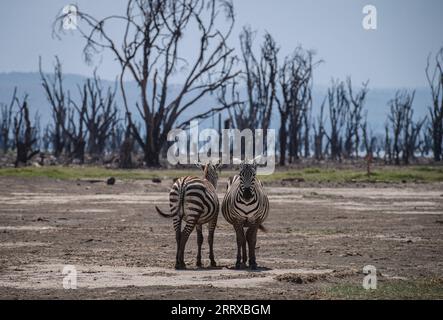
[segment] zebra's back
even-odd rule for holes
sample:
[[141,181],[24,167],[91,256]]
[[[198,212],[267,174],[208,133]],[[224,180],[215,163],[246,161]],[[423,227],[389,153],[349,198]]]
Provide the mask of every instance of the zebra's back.
[[208,222],[218,215],[219,203],[215,188],[208,180],[190,176],[186,176],[178,179],[173,185],[169,194],[170,200],[170,208],[171,212],[178,212],[178,215],[186,222],[194,221],[198,224],[203,224]]

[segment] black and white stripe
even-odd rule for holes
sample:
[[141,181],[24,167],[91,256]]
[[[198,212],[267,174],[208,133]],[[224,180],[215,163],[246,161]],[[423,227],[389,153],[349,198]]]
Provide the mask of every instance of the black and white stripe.
[[[206,165],[197,164],[204,171],[204,178],[189,176],[182,177],[175,181],[169,193],[171,214],[164,214],[156,205],[156,210],[162,217],[173,217],[173,224],[176,235],[177,249],[176,262],[175,269],[182,269],[186,268],[184,260],[184,252],[187,240],[195,227],[197,230],[197,241],[198,245],[197,266],[202,267],[201,256],[201,250],[203,239],[202,225],[208,223],[209,233],[208,232],[209,254],[212,268],[216,266],[213,249],[214,233],[217,223],[219,208],[219,202],[216,191],[218,176],[217,171],[219,164],[214,165],[210,163]],[[184,221],[185,225],[182,230],[182,221]]]
[[[252,270],[257,268],[255,253],[255,249],[257,238],[257,229],[265,230],[262,224],[268,216],[269,208],[269,201],[267,196],[264,191],[262,183],[256,177],[256,172],[257,166],[255,161],[251,164],[242,162],[240,166],[240,173],[232,178],[228,183],[228,188],[222,203],[222,213],[224,217],[235,229],[237,240],[237,255],[236,268],[242,268],[246,267],[247,258],[246,243],[248,244],[249,250],[249,265]],[[245,234],[245,228],[247,229]]]

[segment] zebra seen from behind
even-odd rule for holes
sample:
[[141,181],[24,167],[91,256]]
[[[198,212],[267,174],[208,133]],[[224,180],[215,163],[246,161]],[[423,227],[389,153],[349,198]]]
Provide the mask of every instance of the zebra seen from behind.
[[[197,261],[196,266],[202,267],[201,254],[201,250],[203,239],[202,225],[208,223],[209,234],[208,232],[209,254],[211,267],[215,267],[216,263],[214,257],[213,247],[214,233],[217,223],[219,208],[219,202],[216,191],[218,176],[217,170],[221,163],[214,164],[210,163],[204,165],[199,163],[196,165],[204,171],[204,178],[200,178],[192,176],[185,176],[180,178],[175,181],[169,193],[170,203],[170,214],[163,213],[157,206],[155,207],[157,211],[162,217],[173,218],[173,224],[176,235],[177,251],[175,269],[185,269],[184,254],[186,243],[194,228],[197,228],[197,240],[198,248]],[[182,230],[182,221],[184,221],[185,225]]]
[[[244,160],[240,165],[240,173],[229,180],[228,184],[228,188],[222,203],[222,213],[225,219],[233,226],[236,233],[237,243],[237,252],[236,269],[246,268],[247,256],[246,243],[248,244],[249,254],[249,266],[252,270],[257,269],[255,250],[258,229],[265,230],[262,224],[268,216],[269,208],[269,201],[261,182],[256,176],[257,165],[255,161],[247,164]],[[245,228],[247,229],[245,234]]]

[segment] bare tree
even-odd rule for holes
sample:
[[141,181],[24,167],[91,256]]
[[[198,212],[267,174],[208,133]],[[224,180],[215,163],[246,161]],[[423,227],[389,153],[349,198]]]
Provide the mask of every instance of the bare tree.
[[403,161],[405,164],[409,164],[411,159],[415,159],[415,153],[419,148],[420,141],[419,140],[421,131],[427,119],[425,117],[414,122],[413,117],[413,110],[409,108],[405,114],[405,119],[404,123],[405,125],[403,133],[404,137],[403,138],[403,151],[402,153],[403,157]]
[[443,156],[442,148],[443,140],[443,46],[435,56],[434,67],[431,71],[430,55],[427,60],[426,73],[427,79],[431,90],[433,105],[429,109],[431,124],[431,132],[433,140],[433,152],[435,161],[441,161]]
[[286,161],[286,152],[289,141],[290,155],[290,163],[293,157],[298,159],[298,152],[301,141],[301,129],[305,120],[305,126],[307,121],[308,113],[312,100],[311,94],[312,88],[313,52],[304,50],[299,46],[292,55],[286,58],[279,72],[279,82],[281,89],[282,99],[276,98],[278,108],[280,115],[279,143],[280,149],[280,165],[284,165]]
[[324,110],[326,99],[327,98],[325,98],[322,103],[320,108],[320,112],[318,116],[317,117],[316,122],[313,123],[314,139],[314,156],[316,160],[321,160],[324,158],[323,151],[323,142],[325,134],[325,127]]
[[14,117],[14,139],[16,151],[16,155],[15,166],[26,165],[29,160],[37,154],[39,153],[39,150],[35,150],[34,148],[37,141],[35,134],[35,127],[33,127],[31,123],[27,101],[27,97],[26,95],[21,103],[18,98],[14,99],[18,107],[18,111]]
[[217,94],[217,98],[219,103],[225,107],[228,111],[229,118],[226,123],[228,127],[225,126],[225,130],[229,128],[231,123],[233,127],[234,127],[240,130],[253,127],[252,123],[256,121],[256,119],[252,119],[251,114],[247,107],[246,101],[241,99],[240,95],[240,91],[238,90],[239,82],[237,77],[228,82],[221,86],[221,87]]
[[131,129],[129,125],[129,121],[127,121],[128,124],[126,130],[124,139],[120,147],[119,166],[120,168],[124,169],[128,169],[133,167],[132,157],[132,153],[134,148],[134,141],[131,135]]
[[391,164],[392,162],[393,157],[392,152],[392,139],[390,135],[390,129],[388,121],[386,121],[385,126],[385,141],[384,143],[385,163],[387,163]]
[[118,121],[111,129],[109,142],[108,143],[108,151],[112,153],[117,153],[120,148],[124,140],[126,131],[124,126],[122,123],[122,121]]
[[330,124],[330,134],[326,133],[327,140],[330,146],[330,157],[334,160],[341,159],[343,146],[342,130],[345,123],[346,118],[349,108],[349,102],[347,98],[345,86],[343,82],[336,81],[332,81],[332,85],[328,90],[327,98],[328,97],[329,114]]
[[420,120],[417,124],[413,124],[413,114],[412,105],[415,94],[415,90],[411,93],[404,91],[397,91],[395,98],[389,102],[390,108],[390,114],[388,115],[388,119],[391,125],[392,139],[392,154],[396,165],[400,164],[401,158],[405,164],[409,164],[409,159],[413,156],[414,148],[411,150],[411,142],[416,139],[416,135],[419,134],[422,124]]
[[365,152],[366,152],[366,156],[368,156],[372,157],[373,154],[377,143],[377,139],[372,130],[372,129],[368,128],[368,123],[367,118],[366,116],[362,122],[361,121],[362,140]]
[[10,135],[12,128],[12,120],[13,108],[16,97],[17,92],[17,88],[15,86],[11,101],[9,105],[5,104],[2,104],[0,110],[0,145],[5,155],[11,146]]
[[346,116],[346,125],[344,143],[344,148],[346,156],[350,157],[355,151],[355,157],[358,158],[358,152],[360,144],[360,131],[362,127],[363,114],[363,110],[366,97],[368,90],[368,81],[364,82],[361,89],[354,95],[351,78],[349,76],[347,79],[347,97],[349,104],[349,110]]
[[[214,107],[178,123],[178,119],[198,101],[205,96],[217,90],[238,73],[233,72],[234,59],[231,55],[233,50],[227,44],[234,22],[233,6],[231,1],[201,0],[128,0],[125,14],[108,16],[102,19],[97,19],[78,9],[79,25],[78,30],[87,42],[84,51],[86,60],[90,61],[93,55],[102,50],[110,51],[121,66],[120,85],[132,135],[143,150],[145,164],[152,166],[159,165],[160,150],[165,144],[168,132],[175,126],[184,128],[191,120],[209,117],[215,111],[223,110],[223,107]],[[140,94],[136,107],[141,118],[145,134],[139,131],[133,121],[126,97],[124,79],[128,74],[137,83]],[[185,33],[193,31],[193,38],[199,38],[199,45],[195,48],[197,53],[193,61],[188,61],[180,54]],[[183,71],[185,81],[176,95],[170,96],[169,84],[177,71]],[[122,24],[123,36],[112,35],[108,25]],[[218,21],[223,12],[229,24],[226,30],[219,28]],[[65,15],[61,15],[56,20],[56,25],[60,26],[59,30],[63,30],[62,26]]]
[[50,148],[52,138],[51,135],[51,128],[49,124],[47,124],[44,129],[43,131],[42,140],[42,148],[44,152],[48,152]]
[[84,119],[87,112],[88,104],[88,93],[87,86],[88,85],[84,84],[81,90],[79,86],[81,105],[79,105],[71,99],[69,97],[68,122],[66,130],[65,128],[65,133],[68,137],[67,142],[68,155],[71,160],[77,159],[81,164],[85,162],[85,152],[86,142],[87,128],[84,128]]
[[422,130],[422,134],[420,139],[418,148],[421,155],[421,157],[425,157],[429,155],[429,153],[433,150],[434,144],[433,146],[432,126],[432,122],[427,119],[424,125],[425,130]]
[[[243,71],[240,75],[222,86],[218,93],[218,101],[228,110],[230,123],[239,130],[260,128],[266,130],[270,125],[272,110],[276,95],[276,84],[278,69],[278,65],[277,56],[279,49],[270,34],[266,33],[262,44],[260,48],[260,55],[258,59],[253,52],[253,46],[255,33],[248,27],[244,27],[240,35],[241,53],[242,53],[240,61]],[[245,90],[245,97],[240,92],[240,90]]]
[[41,117],[38,111],[36,111],[34,115],[33,125],[34,129],[33,134],[34,132],[34,137],[36,140],[35,144],[35,148],[40,150],[41,148],[42,131],[41,126]]
[[275,102],[276,90],[276,84],[278,72],[278,64],[277,57],[279,49],[271,35],[267,32],[264,37],[264,41],[261,47],[260,53],[260,57],[257,59],[253,52],[253,44],[254,32],[248,27],[244,27],[240,37],[243,67],[244,71],[243,75],[245,79],[246,89],[246,99],[247,111],[243,111],[242,115],[247,117],[248,123],[244,123],[243,127],[252,129],[259,128],[266,130],[270,124],[273,106]]
[[[258,58],[253,52],[253,46],[255,33],[248,27],[244,27],[240,35],[241,53],[242,53],[240,61],[243,71],[239,76],[222,85],[218,93],[218,101],[224,108],[228,110],[229,118],[229,124],[240,130],[249,129],[254,130],[258,128],[263,129],[263,139],[266,139],[266,131],[270,126],[273,107],[276,97],[276,90],[278,71],[278,63],[277,56],[279,49],[271,35],[266,33],[262,44],[260,47],[260,54]],[[245,90],[245,95],[240,94],[240,90]]]
[[304,134],[303,138],[304,142],[304,157],[306,158],[310,157],[310,131],[312,119],[312,99],[311,97],[310,102],[305,111],[303,114],[303,118]]
[[87,128],[88,136],[88,140],[87,147],[89,155],[93,156],[97,161],[102,155],[108,141],[111,136],[111,131],[118,121],[118,110],[115,103],[116,85],[114,88],[108,87],[105,93],[101,81],[94,71],[94,79],[87,79],[86,83],[82,89],[79,88],[83,103],[82,108],[80,108],[73,102],[74,106],[77,110],[81,120]]
[[54,72],[53,76],[45,75],[42,69],[41,57],[39,60],[39,70],[42,83],[47,99],[51,106],[52,116],[51,136],[53,153],[58,158],[63,152],[67,145],[66,129],[68,113],[68,96],[63,86],[62,64],[57,56],[55,58]]

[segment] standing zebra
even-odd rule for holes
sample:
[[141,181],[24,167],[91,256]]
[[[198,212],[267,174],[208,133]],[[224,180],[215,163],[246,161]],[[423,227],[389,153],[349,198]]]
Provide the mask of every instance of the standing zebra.
[[[245,268],[247,260],[246,247],[246,242],[248,243],[249,251],[249,267],[254,270],[257,269],[255,250],[258,229],[265,230],[262,224],[268,215],[269,209],[269,200],[263,189],[262,182],[256,178],[257,165],[255,161],[251,164],[243,162],[240,165],[240,173],[232,178],[228,183],[228,188],[222,203],[222,213],[224,217],[235,229],[237,241],[237,254],[236,269]],[[243,228],[247,228],[246,235]]]
[[[208,222],[209,226],[208,240],[210,253],[209,256],[212,268],[216,266],[213,249],[214,233],[217,223],[219,208],[219,202],[216,191],[218,177],[217,170],[221,163],[215,164],[209,163],[205,165],[197,164],[204,172],[204,179],[191,176],[180,177],[173,185],[169,193],[171,214],[165,214],[156,206],[156,210],[162,217],[173,218],[173,225],[176,233],[177,251],[175,269],[185,269],[184,252],[187,241],[195,226],[197,230],[198,253],[196,266],[202,267],[201,256],[201,249],[203,241],[202,225]],[[182,231],[182,219],[186,224]]]

